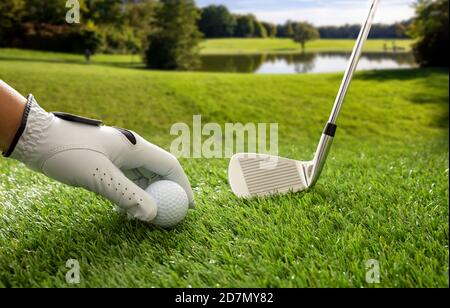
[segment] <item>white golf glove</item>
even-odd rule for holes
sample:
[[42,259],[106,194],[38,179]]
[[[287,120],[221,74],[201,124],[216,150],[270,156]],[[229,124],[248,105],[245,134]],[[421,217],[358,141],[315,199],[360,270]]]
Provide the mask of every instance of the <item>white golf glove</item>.
[[155,200],[143,190],[156,180],[168,180],[176,182],[186,191],[191,209],[195,207],[193,194],[189,181],[177,159],[173,155],[150,143],[135,133],[124,129],[105,126],[99,121],[62,113],[49,113],[43,110],[30,94],[28,100],[21,127],[17,133],[11,145],[4,155],[18,160],[26,164],[29,168],[42,173],[65,184],[86,189],[102,195],[117,205],[132,218],[147,222],[151,222],[156,217],[157,207]]

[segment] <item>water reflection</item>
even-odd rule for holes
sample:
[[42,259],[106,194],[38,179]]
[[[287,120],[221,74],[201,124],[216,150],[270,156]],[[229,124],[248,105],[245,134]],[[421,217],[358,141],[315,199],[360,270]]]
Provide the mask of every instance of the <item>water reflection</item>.
[[[335,72],[344,71],[351,53],[327,52],[329,53],[284,54],[235,55],[208,55],[202,56],[202,67],[198,70],[212,72],[231,72],[242,73],[271,74],[299,74],[308,73]],[[384,69],[411,68],[416,66],[412,53],[381,53],[367,53],[363,55],[359,63],[358,70]]]

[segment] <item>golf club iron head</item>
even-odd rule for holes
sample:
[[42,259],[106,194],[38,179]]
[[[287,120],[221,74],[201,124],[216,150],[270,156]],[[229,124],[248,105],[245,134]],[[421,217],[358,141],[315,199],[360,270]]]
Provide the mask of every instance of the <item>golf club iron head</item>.
[[317,151],[312,161],[298,161],[280,157],[262,154],[236,154],[231,159],[228,172],[230,185],[235,195],[242,198],[255,197],[263,197],[277,194],[281,194],[304,191],[313,186],[317,181],[322,170],[333,141],[336,126],[328,124],[323,134]]
[[250,196],[263,197],[275,194],[279,194],[302,191],[306,190],[309,186],[307,175],[308,170],[312,167],[312,162],[302,162],[283,158],[275,156],[256,154],[237,154],[232,157],[229,168],[229,182],[234,193],[239,197],[252,197]]

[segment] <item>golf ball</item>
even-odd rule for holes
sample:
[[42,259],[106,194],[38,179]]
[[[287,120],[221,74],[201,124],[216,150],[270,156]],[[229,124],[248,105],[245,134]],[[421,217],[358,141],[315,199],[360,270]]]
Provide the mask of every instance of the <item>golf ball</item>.
[[152,224],[164,228],[170,228],[175,226],[181,222],[185,217],[187,215],[189,203],[187,195],[183,188],[175,182],[169,181],[157,181],[149,186],[146,190],[156,201],[158,210],[157,211],[157,215]]

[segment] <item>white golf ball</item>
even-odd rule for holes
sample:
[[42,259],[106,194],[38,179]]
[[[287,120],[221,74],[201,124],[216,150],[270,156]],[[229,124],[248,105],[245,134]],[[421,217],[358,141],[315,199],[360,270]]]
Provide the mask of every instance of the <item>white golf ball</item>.
[[156,219],[151,223],[157,226],[165,228],[170,228],[175,226],[181,222],[185,217],[187,215],[189,203],[187,195],[183,188],[175,182],[169,181],[157,181],[149,186],[146,190],[156,201],[158,209]]

